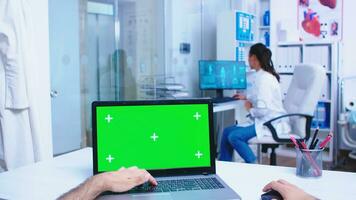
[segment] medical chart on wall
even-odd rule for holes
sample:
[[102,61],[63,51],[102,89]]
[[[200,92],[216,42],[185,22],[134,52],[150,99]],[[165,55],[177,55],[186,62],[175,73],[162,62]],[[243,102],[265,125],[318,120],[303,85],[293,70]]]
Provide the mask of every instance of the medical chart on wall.
[[327,41],[340,41],[342,38],[342,28],[343,6],[343,0],[299,0],[298,9],[298,28],[300,32],[301,38],[304,41],[316,40]]

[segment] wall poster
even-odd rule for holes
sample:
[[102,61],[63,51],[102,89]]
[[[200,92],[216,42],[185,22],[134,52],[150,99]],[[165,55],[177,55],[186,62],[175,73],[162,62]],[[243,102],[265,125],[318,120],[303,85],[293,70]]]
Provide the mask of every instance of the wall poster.
[[298,28],[300,32],[302,42],[303,41],[317,40],[324,41],[338,41],[342,40],[342,32],[343,4],[343,0],[299,0],[298,7]]

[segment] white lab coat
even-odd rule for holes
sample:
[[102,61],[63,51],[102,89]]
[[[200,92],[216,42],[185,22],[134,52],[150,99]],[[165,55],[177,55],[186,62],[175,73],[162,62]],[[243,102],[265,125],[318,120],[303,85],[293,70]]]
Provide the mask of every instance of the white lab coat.
[[[250,109],[250,114],[252,118],[255,125],[256,132],[257,138],[263,138],[261,137],[271,136],[271,133],[267,127],[262,124],[276,117],[286,114],[282,101],[282,97],[280,85],[276,78],[271,74],[261,69],[255,73],[251,81],[251,86],[252,87],[248,88],[247,99],[253,104],[253,108]],[[277,132],[282,137],[287,137],[281,134],[289,134],[291,130],[288,118],[278,121],[277,123],[272,123],[274,124]]]
[[50,132],[45,133],[41,131],[39,107],[37,99],[36,90],[40,84],[37,77],[39,73],[35,59],[36,53],[34,42],[33,29],[30,12],[30,7],[26,0],[0,0],[0,138],[3,138],[0,142],[0,158],[5,161],[7,169],[12,169],[41,160],[52,157],[52,144]]

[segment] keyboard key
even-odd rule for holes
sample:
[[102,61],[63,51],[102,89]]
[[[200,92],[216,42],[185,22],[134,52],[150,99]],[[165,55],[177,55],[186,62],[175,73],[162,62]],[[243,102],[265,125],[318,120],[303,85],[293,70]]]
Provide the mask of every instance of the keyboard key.
[[215,178],[199,178],[195,179],[186,179],[170,180],[166,180],[158,181],[158,186],[155,187],[151,186],[147,183],[141,186],[139,186],[131,190],[130,193],[154,192],[173,192],[184,191],[203,190],[220,189],[225,187]]

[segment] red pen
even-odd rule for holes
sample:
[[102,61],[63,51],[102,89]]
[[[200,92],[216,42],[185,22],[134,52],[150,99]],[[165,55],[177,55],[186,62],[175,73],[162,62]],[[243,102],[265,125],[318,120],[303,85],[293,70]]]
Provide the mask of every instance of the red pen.
[[295,138],[293,137],[295,136],[290,136],[290,138],[296,147],[297,148],[299,148],[299,146]]
[[325,141],[323,141],[319,144],[319,148],[322,149],[326,146],[331,139],[332,138],[332,134],[331,133],[323,140]]
[[308,149],[307,146],[304,141],[301,141],[302,148],[307,150]]

